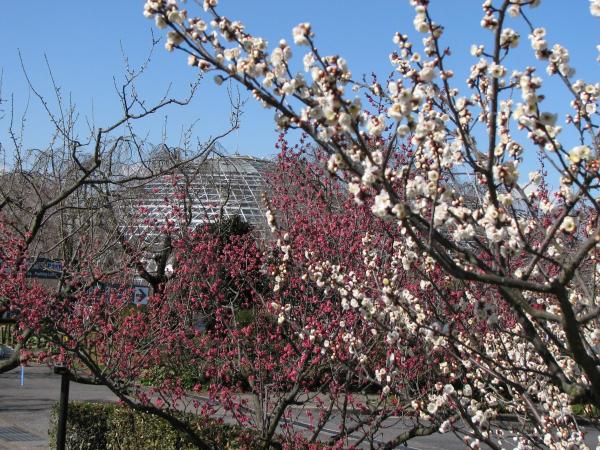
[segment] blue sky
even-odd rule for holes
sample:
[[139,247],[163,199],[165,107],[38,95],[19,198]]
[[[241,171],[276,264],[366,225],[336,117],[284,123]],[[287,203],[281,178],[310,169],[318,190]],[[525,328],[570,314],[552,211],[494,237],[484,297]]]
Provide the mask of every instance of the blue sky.
[[[6,100],[13,98],[17,114],[27,105],[28,91],[18,60],[19,48],[36,89],[50,96],[51,86],[44,60],[46,54],[64,95],[70,95],[79,110],[81,130],[85,129],[85,120],[94,120],[97,126],[106,126],[119,115],[119,104],[113,88],[113,78],[122,79],[123,69],[121,46],[133,65],[142,63],[150,47],[152,22],[141,16],[143,0],[108,0],[101,2],[78,0],[45,1],[41,0],[3,2],[0,18],[0,67],[3,72],[2,97]],[[300,1],[272,0],[221,0],[221,11],[230,18],[243,20],[250,32],[265,37],[273,45],[281,38],[291,41],[291,28],[300,22],[310,21],[316,33],[319,49],[325,54],[339,53],[348,60],[355,77],[374,71],[383,78],[392,70],[387,56],[394,48],[391,40],[395,31],[408,33],[416,44],[421,40],[412,25],[414,13],[407,0],[304,0]],[[596,82],[598,71],[596,44],[600,42],[600,21],[589,15],[587,0],[543,0],[541,6],[529,14],[535,25],[545,26],[549,32],[548,42],[561,42],[572,52],[572,65],[578,69],[577,77]],[[165,119],[169,145],[178,145],[181,129],[195,122],[194,135],[201,141],[227,128],[229,111],[225,86],[218,88],[210,78],[203,81],[194,102],[186,108],[172,107],[140,125],[137,132],[147,132],[152,140],[159,142]],[[469,67],[475,60],[468,54],[471,42],[488,43],[491,35],[480,28],[481,9],[479,0],[432,0],[434,18],[446,27],[444,42],[453,48],[451,63],[457,74],[458,87],[465,92],[461,84]],[[277,134],[274,129],[272,111],[264,110],[250,99],[245,108],[241,129],[222,142],[230,152],[260,156],[274,155]],[[186,66],[185,55],[176,52],[169,54],[160,46],[154,56],[149,71],[140,85],[140,91],[148,100],[157,99],[170,85],[174,94],[183,93],[187,85],[194,80],[195,72]],[[38,103],[32,100],[28,109],[26,146],[41,147],[48,141],[51,128]],[[511,19],[508,25],[521,31],[521,48],[515,53],[510,68],[531,64],[529,44],[522,20]],[[565,112],[566,96],[549,84],[547,107]],[[7,104],[4,103],[5,117],[0,124],[0,141],[7,146]],[[296,57],[301,58],[304,49],[296,49]]]

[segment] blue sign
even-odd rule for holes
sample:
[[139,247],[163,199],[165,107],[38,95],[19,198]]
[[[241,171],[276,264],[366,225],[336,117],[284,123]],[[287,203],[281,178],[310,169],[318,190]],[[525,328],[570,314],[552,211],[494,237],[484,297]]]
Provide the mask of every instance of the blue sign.
[[98,289],[101,293],[108,294],[115,291],[118,298],[122,298],[121,296],[123,291],[131,289],[131,302],[136,305],[145,305],[148,303],[149,293],[150,288],[147,286],[142,286],[136,285],[125,288],[122,285],[109,283],[96,283],[90,290]]
[[63,265],[61,261],[45,258],[37,258],[28,270],[25,277],[31,278],[54,279],[58,279],[62,276]]
[[149,293],[149,287],[147,286],[133,286],[133,303],[137,305],[145,305],[148,303]]

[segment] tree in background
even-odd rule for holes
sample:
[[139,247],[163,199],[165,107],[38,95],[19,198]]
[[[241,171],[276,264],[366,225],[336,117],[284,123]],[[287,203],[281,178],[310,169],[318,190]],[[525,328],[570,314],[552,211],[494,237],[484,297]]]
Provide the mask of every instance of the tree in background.
[[[186,106],[197,90],[194,83],[182,98],[171,98],[166,94],[152,104],[140,96],[137,84],[148,67],[150,57],[138,68],[131,67],[127,61],[123,80],[117,91],[117,98],[122,108],[122,115],[104,127],[88,122],[83,126],[80,114],[73,103],[54,82],[54,78],[49,67],[54,97],[47,98],[32,84],[24,67],[23,71],[31,92],[46,113],[52,130],[45,147],[28,149],[26,143],[29,130],[27,126],[27,109],[20,118],[14,109],[1,117],[8,122],[8,141],[1,144],[0,151],[3,162],[0,187],[0,218],[5,241],[11,244],[4,247],[0,255],[4,276],[29,278],[31,268],[42,261],[53,261],[61,267],[46,271],[43,283],[49,296],[59,298],[75,288],[89,288],[115,274],[123,257],[121,245],[132,202],[147,183],[177,168],[206,158],[219,138],[236,129],[239,123],[240,103],[232,104],[231,128],[196,148],[189,145],[189,129],[181,137],[186,146],[176,155],[162,144],[162,156],[157,154],[156,147],[136,130],[136,124],[171,106]],[[10,358],[0,361],[0,373],[16,367],[24,357],[21,351],[31,344],[32,331],[26,322],[14,320],[14,315],[21,308],[14,293],[0,296],[0,310],[9,325],[17,322],[20,336]],[[15,283],[30,286],[33,281],[22,279]],[[83,273],[85,277],[78,280],[72,276]]]
[[[365,213],[370,205],[357,206],[342,182],[323,175],[322,152],[311,153],[309,147],[293,150],[281,139],[282,153],[272,173],[269,205],[282,213],[276,218],[287,233],[258,242],[248,225],[235,216],[193,227],[185,203],[190,197],[188,180],[172,174],[173,197],[163,199],[170,212],[162,218],[152,217],[141,207],[138,214],[130,214],[110,267],[97,267],[92,257],[99,249],[88,245],[87,265],[67,265],[62,272],[66,284],[58,296],[38,283],[27,282],[23,270],[6,273],[3,292],[21,312],[18,320],[34,334],[47,338],[47,351],[35,355],[39,360],[67,365],[76,381],[104,384],[130,407],[163,417],[203,449],[212,445],[198,437],[191,427],[179,419],[177,411],[183,409],[199,414],[220,415],[258,430],[266,446],[302,447],[324,440],[336,449],[364,442],[398,445],[412,436],[434,433],[439,426],[423,421],[412,402],[421,402],[444,375],[437,370],[437,361],[446,357],[441,350],[428,348],[423,337],[405,334],[387,335],[363,313],[371,310],[368,297],[333,288],[324,282],[327,272],[307,274],[304,257],[327,259],[333,267],[344,267],[360,275],[360,285],[377,291],[378,281],[367,274],[376,268],[391,270],[393,248],[389,223]],[[132,305],[130,282],[135,275],[146,279],[153,289],[147,305]],[[396,268],[394,282],[401,282],[416,295],[420,292],[418,281]],[[387,441],[382,441],[381,430],[399,423],[411,425]],[[154,251],[155,269],[147,269],[148,254]],[[337,432],[324,439],[324,430],[334,427]],[[85,242],[87,237],[80,235],[76,243]],[[372,251],[363,253],[367,241]],[[413,347],[402,345],[409,339]]]

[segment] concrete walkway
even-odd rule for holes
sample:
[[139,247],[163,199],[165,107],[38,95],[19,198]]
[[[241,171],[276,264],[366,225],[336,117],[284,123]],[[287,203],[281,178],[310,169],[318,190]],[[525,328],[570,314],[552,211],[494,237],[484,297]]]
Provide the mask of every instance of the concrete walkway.
[[[24,385],[20,386],[20,368],[0,375],[0,450],[37,450],[49,448],[48,439],[49,420],[51,407],[58,401],[60,392],[60,376],[53,373],[51,369],[45,366],[25,367]],[[418,450],[458,450],[466,448],[464,443],[451,434],[442,434],[436,433],[431,436],[416,438],[409,442],[410,448]],[[105,387],[70,383],[70,400],[105,402],[116,401],[116,397]],[[389,427],[381,430],[381,439],[385,441],[396,435],[404,427],[390,423]],[[598,431],[585,427],[587,433],[586,440],[593,449],[598,441]],[[310,419],[301,413],[296,420],[306,424]],[[337,429],[338,419],[334,418],[327,426],[332,429]],[[324,433],[324,438],[330,437]],[[400,445],[399,449],[406,448]]]
[[[51,369],[45,366],[25,367],[24,385],[20,386],[20,368],[0,375],[0,449],[4,450],[47,449],[50,412],[51,407],[58,401],[60,390],[60,376],[53,374]],[[103,401],[116,401],[116,397],[107,389],[101,386],[93,386],[70,383],[70,400]]]
[[[51,369],[45,366],[25,367],[24,385],[20,386],[20,368],[0,375],[0,450],[32,450],[49,449],[48,432],[51,407],[59,400],[60,386],[60,376],[53,373]],[[116,397],[105,387],[70,383],[70,400],[99,401],[117,401]],[[411,441],[411,448],[421,450],[457,450],[465,447],[460,441],[454,440],[449,446],[448,437],[437,434],[429,437],[417,439],[419,443],[414,446]],[[308,417],[302,416],[298,418],[301,422],[308,422]],[[392,434],[399,430],[387,430],[386,434]],[[334,428],[337,424],[335,418],[330,425]],[[330,437],[324,434],[324,438]]]

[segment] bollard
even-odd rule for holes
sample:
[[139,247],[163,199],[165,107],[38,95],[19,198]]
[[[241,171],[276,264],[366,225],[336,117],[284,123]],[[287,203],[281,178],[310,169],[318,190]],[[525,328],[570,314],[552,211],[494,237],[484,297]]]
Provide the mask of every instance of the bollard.
[[61,387],[58,418],[57,431],[57,450],[65,450],[66,438],[66,431],[68,407],[69,387],[69,373],[67,368],[63,366],[54,366],[54,374],[61,374]]

